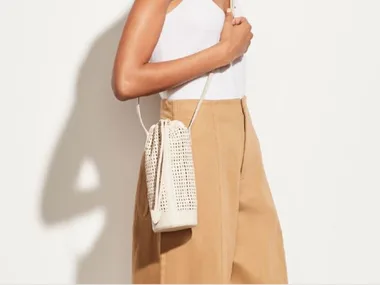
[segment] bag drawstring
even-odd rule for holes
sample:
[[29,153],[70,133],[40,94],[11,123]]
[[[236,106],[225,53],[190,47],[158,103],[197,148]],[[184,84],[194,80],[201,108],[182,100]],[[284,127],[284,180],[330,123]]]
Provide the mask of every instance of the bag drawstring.
[[159,126],[160,130],[159,131],[161,134],[161,144],[160,151],[158,159],[157,175],[155,189],[155,196],[153,209],[152,214],[152,220],[154,224],[158,223],[160,219],[160,210],[159,212],[161,197],[161,191],[160,191],[162,183],[162,179],[161,181],[162,176],[161,174],[164,162],[164,149],[166,138],[166,122],[161,121]]

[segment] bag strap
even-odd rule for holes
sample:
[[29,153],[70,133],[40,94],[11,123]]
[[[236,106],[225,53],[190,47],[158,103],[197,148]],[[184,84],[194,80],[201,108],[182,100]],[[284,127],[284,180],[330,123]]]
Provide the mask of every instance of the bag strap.
[[191,128],[198,113],[201,105],[204,99],[209,87],[213,73],[211,71],[207,77],[206,82],[201,95],[200,99],[197,104],[196,108],[194,112],[190,122],[189,124],[189,128],[191,131]]
[[[199,101],[198,102],[195,110],[192,117],[188,128],[191,129],[193,123],[199,111],[201,105],[204,99],[209,87],[212,76],[213,75],[212,72],[210,72],[207,77],[206,82],[204,87]],[[137,113],[139,117],[140,123],[144,130],[147,135],[149,134],[148,130],[145,125],[142,118],[140,104],[140,97],[137,98],[137,103],[136,107],[137,109]]]

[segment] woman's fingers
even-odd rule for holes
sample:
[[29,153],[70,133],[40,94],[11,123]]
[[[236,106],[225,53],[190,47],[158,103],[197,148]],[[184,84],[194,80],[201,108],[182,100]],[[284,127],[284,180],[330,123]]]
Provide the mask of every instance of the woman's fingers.
[[234,17],[232,24],[235,25],[239,25],[245,21],[246,21],[248,20],[244,17],[236,17],[235,19]]

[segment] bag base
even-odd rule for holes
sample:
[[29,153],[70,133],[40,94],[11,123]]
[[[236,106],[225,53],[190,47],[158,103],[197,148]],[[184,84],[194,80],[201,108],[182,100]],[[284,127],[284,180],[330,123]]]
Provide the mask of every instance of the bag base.
[[188,229],[196,226],[198,222],[197,221],[197,211],[183,211],[181,212],[174,212],[176,213],[168,212],[163,212],[158,223],[156,224],[152,223],[152,228],[155,233],[166,232],[170,232]]

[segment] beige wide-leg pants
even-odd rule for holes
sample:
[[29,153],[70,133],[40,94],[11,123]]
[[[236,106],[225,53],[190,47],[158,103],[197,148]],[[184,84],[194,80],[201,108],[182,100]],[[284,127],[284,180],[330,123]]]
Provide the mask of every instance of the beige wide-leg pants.
[[[153,233],[147,201],[147,193],[144,168],[142,164],[137,190],[133,234],[133,283],[270,283],[274,284],[288,283],[281,228],[263,166],[259,142],[254,131],[246,103],[246,98],[227,100],[204,100],[192,129],[193,152],[196,176],[198,203],[198,226],[190,230],[158,234]],[[171,101],[163,100],[161,104],[161,117],[180,120],[188,125],[196,106],[198,100],[183,100]]]

